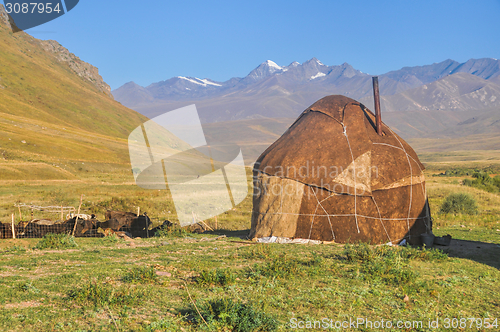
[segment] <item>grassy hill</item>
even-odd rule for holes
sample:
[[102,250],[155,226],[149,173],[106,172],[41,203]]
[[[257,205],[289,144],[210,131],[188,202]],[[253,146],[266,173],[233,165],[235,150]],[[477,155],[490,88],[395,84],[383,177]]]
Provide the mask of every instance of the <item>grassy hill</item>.
[[[94,82],[78,75],[70,66],[70,61],[80,61],[75,57],[67,61],[62,61],[57,53],[46,51],[44,42],[36,39],[23,32],[14,34],[4,25],[0,24],[0,99],[0,166],[4,171],[7,167],[13,171],[0,173],[0,179],[22,177],[15,174],[21,162],[31,162],[42,170],[55,163],[75,161],[81,162],[126,163],[128,158],[126,139],[132,130],[147,119],[143,116],[121,105],[99,89]],[[70,176],[64,172],[53,170],[64,178]]]

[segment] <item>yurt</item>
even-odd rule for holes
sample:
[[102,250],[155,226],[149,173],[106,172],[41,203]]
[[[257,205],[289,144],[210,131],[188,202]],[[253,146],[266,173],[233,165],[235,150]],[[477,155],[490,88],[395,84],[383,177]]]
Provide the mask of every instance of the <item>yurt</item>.
[[254,185],[252,218],[250,238],[255,239],[273,238],[330,241],[338,243],[358,242],[398,244],[404,239],[410,243],[419,243],[421,234],[432,231],[430,211],[425,188],[424,168],[413,148],[382,122],[381,134],[377,133],[375,115],[361,103],[342,95],[333,95],[322,98],[304,111],[288,130],[259,157],[253,168],[253,179]]

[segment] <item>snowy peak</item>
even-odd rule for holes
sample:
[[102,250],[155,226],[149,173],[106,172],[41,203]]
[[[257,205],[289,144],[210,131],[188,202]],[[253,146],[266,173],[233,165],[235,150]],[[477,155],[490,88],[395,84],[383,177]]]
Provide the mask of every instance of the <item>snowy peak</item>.
[[324,73],[326,74],[328,70],[328,66],[326,66],[320,61],[316,58],[313,58],[303,63],[301,66],[304,70],[307,76],[313,76],[319,73]]
[[244,79],[255,80],[253,81],[258,80],[269,76],[277,72],[283,71],[283,68],[274,62],[270,60],[267,60],[259,65],[259,66],[249,73],[249,75]]
[[204,87],[210,86],[214,86],[221,87],[222,85],[208,79],[201,79],[194,77],[195,78],[189,77],[178,76],[175,78],[178,78],[182,80],[188,81],[188,82],[203,86]]
[[281,70],[282,68],[282,67],[278,65],[274,62],[270,60],[267,60],[264,64],[268,67],[273,69],[277,71],[277,70]]
[[302,66],[313,67],[327,67],[322,62],[317,59],[318,58],[313,57],[313,58],[305,62],[304,62]]

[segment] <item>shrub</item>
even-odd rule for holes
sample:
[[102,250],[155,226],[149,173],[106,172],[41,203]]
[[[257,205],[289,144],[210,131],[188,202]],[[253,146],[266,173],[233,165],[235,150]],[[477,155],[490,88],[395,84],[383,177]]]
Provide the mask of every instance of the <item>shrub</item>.
[[35,287],[32,283],[32,281],[30,281],[18,285],[17,289],[24,292],[33,293],[38,293],[41,291]]
[[100,238],[101,245],[105,246],[120,243],[122,243],[126,241],[122,238],[119,238],[116,234],[112,233],[113,234]]
[[202,271],[196,279],[197,282],[202,285],[217,285],[224,286],[232,284],[236,281],[236,275],[229,269],[218,269],[214,270],[208,270]]
[[48,233],[39,241],[35,247],[35,249],[59,249],[72,248],[77,247],[74,237],[67,234],[58,234]]
[[466,214],[473,215],[478,213],[478,208],[477,203],[474,197],[467,193],[452,193],[447,196],[441,206],[440,213]]
[[181,227],[177,225],[171,225],[173,226],[162,228],[164,229],[159,229],[155,234],[156,237],[172,237],[183,238],[187,236],[190,232],[187,227]]
[[472,177],[474,178],[473,180],[469,179],[464,179],[462,183],[467,186],[473,187],[490,192],[495,193],[500,192],[500,176],[495,176],[494,178],[490,177],[489,172],[480,172],[473,173]]
[[265,331],[276,331],[278,327],[278,323],[275,318],[267,314],[256,309],[253,305],[236,302],[231,299],[217,299],[198,305],[199,312],[203,318],[202,319],[194,307],[189,309],[188,314],[194,317],[194,323],[201,329],[207,329],[211,331],[229,331],[242,332]]
[[372,261],[375,257],[375,253],[373,249],[369,245],[365,243],[358,243],[353,245],[348,243],[344,245],[343,255],[347,261]]
[[135,267],[122,277],[122,281],[127,282],[149,283],[157,281],[158,277],[153,267]]
[[480,170],[476,169],[467,169],[459,168],[457,169],[451,169],[447,170],[443,173],[438,174],[434,174],[433,176],[450,177],[465,176],[469,176]]

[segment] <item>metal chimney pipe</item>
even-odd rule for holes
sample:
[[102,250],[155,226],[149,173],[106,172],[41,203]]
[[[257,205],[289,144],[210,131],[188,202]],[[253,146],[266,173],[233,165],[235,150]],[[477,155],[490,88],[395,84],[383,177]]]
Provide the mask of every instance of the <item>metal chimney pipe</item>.
[[382,136],[382,130],[381,125],[382,127],[381,117],[380,102],[379,87],[378,80],[378,76],[373,76],[375,77],[372,77],[373,84],[374,100],[375,108],[376,126],[376,130],[378,135]]

